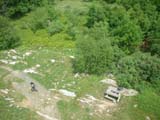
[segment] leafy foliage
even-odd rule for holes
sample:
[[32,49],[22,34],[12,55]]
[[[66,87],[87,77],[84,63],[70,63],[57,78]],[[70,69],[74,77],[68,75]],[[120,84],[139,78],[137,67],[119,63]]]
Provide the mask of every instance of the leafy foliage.
[[11,17],[16,17],[21,16],[28,12],[32,10],[37,6],[41,6],[44,2],[44,0],[35,0],[31,1],[25,0],[1,0],[0,5],[0,13],[1,13],[6,16]]
[[5,18],[0,16],[0,49],[2,50],[11,48],[15,47],[20,44],[20,40],[18,36],[16,34],[15,30],[14,30],[12,25],[9,23],[8,19]]
[[[107,33],[105,29],[105,28],[101,27],[104,25],[98,24],[95,25],[93,29],[89,30],[85,36],[80,36],[78,43],[77,41],[78,53],[77,59],[75,62],[75,67],[76,71],[80,71],[81,72],[86,71],[84,72],[91,73],[100,74],[106,72],[109,67],[109,66],[112,62],[113,56],[113,50],[111,44],[110,39],[111,38],[107,37]],[[101,25],[100,29],[99,27],[97,30],[97,26],[98,26]]]
[[159,81],[160,81],[160,75],[159,77],[160,71],[160,61],[157,57],[153,57],[150,55],[139,52],[137,53],[136,53],[131,56],[127,56],[123,58],[118,62],[117,66],[118,70],[117,68],[118,79],[121,85],[124,86],[129,87],[134,86],[144,81],[148,82],[153,84]]

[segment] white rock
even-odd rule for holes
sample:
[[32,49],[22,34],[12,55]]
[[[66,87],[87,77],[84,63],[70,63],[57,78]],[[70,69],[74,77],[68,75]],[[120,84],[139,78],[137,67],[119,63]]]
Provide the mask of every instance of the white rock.
[[12,56],[12,59],[16,60],[17,58],[17,56]]
[[18,62],[14,61],[10,61],[9,63],[10,65],[14,65]]
[[27,73],[31,73],[38,74],[37,70],[36,72],[35,69],[31,68],[28,69],[26,69],[22,72]]
[[108,108],[107,110],[108,114],[110,111]]
[[64,95],[67,96],[72,97],[76,97],[76,94],[75,93],[64,89],[60,89],[59,92]]
[[36,111],[37,114],[43,117],[48,120],[58,120],[56,119],[51,117],[38,111]]
[[5,94],[8,94],[9,90],[7,89],[1,89],[0,91]]
[[51,59],[51,62],[54,63],[55,63],[55,59]]
[[146,116],[146,120],[150,120],[152,119],[148,116]]
[[16,50],[12,49],[11,48],[10,52],[17,53]]
[[13,98],[8,98],[10,97],[4,99],[8,101],[13,101]]
[[49,91],[56,91],[56,89],[49,89]]
[[117,86],[117,84],[115,80],[111,79],[107,79],[109,78],[102,80],[99,82],[103,83],[115,86]]
[[33,53],[31,52],[27,52],[23,55],[28,56],[29,56]]
[[78,78],[80,76],[79,73],[77,73],[73,76],[76,78]]
[[90,95],[86,95],[88,98],[94,101],[97,100],[94,96]]
[[76,57],[72,56],[68,56],[73,59]]
[[41,66],[39,65],[38,63],[36,66],[37,68]]
[[52,98],[48,98],[48,101],[52,100],[50,99]]
[[14,104],[10,104],[9,107],[12,107],[13,105]]
[[111,74],[108,74],[109,79],[110,78],[114,78],[114,75],[110,73]]
[[121,92],[122,95],[127,96],[134,96],[138,94],[138,91],[137,91],[133,89],[129,89],[123,88]]
[[135,103],[134,108],[137,108],[138,105],[136,104]]
[[8,61],[3,59],[1,59],[0,62],[5,63],[3,64],[8,64]]

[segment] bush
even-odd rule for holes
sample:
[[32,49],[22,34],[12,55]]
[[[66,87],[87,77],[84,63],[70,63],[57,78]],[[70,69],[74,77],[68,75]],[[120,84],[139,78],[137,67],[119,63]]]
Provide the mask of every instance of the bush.
[[48,33],[51,35],[55,35],[53,34],[58,33],[62,31],[64,27],[64,26],[60,21],[56,20],[57,21],[54,21],[50,24],[48,28]]
[[131,86],[135,87],[137,83],[138,84],[142,83],[144,81],[153,84],[158,83],[156,82],[160,81],[160,62],[159,58],[158,58],[154,56],[149,55],[151,54],[147,54],[139,52],[138,53],[135,53],[131,56],[127,56],[123,58],[118,62],[117,68],[117,77],[119,81],[120,85],[127,87],[131,87]]
[[8,17],[13,17],[15,18],[21,16],[30,11],[34,9],[35,7],[40,6],[43,4],[44,0],[36,0],[32,1],[26,0],[11,0],[5,1],[7,0],[1,0],[0,5],[0,13]]
[[14,31],[13,26],[10,25],[9,21],[5,18],[0,16],[0,50],[2,50],[16,47],[17,46],[20,44],[20,40],[18,36],[16,34],[15,29]]
[[106,36],[109,34],[106,32],[107,30],[106,28],[102,27],[103,25],[99,27],[95,26],[94,27],[93,29],[89,30],[86,32],[87,34],[82,36],[82,34],[79,38],[77,42],[77,56],[75,61],[74,66],[76,72],[84,72],[96,74],[101,74],[109,70],[109,66],[111,65],[113,58],[113,50],[110,42],[110,38]]
[[94,5],[92,6],[91,6],[88,13],[88,17],[86,25],[89,29],[90,28],[94,26],[94,24],[100,22],[105,21],[105,17],[106,19],[105,14],[103,7],[102,6]]

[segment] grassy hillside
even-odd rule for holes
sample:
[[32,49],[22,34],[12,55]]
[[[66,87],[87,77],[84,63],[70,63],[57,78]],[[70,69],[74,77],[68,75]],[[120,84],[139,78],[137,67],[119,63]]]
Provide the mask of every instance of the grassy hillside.
[[[13,50],[17,52],[9,55],[10,50],[0,50],[0,60],[16,61],[18,63],[5,65],[15,70],[23,71],[34,68],[36,73],[28,73],[31,77],[37,81],[48,90],[55,89],[53,90],[65,89],[74,92],[77,96],[74,98],[70,98],[62,97],[56,104],[62,120],[142,120],[160,120],[160,110],[159,77],[159,56],[157,52],[153,53],[154,50],[158,50],[158,46],[157,37],[159,28],[151,25],[152,23],[157,24],[158,19],[151,15],[156,8],[149,2],[143,9],[141,3],[134,4],[132,9],[132,3],[128,2],[127,4],[121,0],[117,3],[106,0],[105,2],[93,0],[58,0],[53,4],[47,4],[40,6],[17,19],[11,19],[10,22],[14,27],[17,35],[21,39],[21,44]],[[112,108],[106,108],[102,113],[97,110],[95,113],[96,108],[92,106],[83,105],[78,101],[88,95],[94,96],[97,100],[108,101],[102,96],[108,85],[99,82],[107,77],[109,73],[114,74],[115,78],[120,86],[134,88],[139,92],[137,96],[129,97],[122,97],[121,101]],[[33,109],[17,106],[17,104],[11,106],[10,102],[4,98],[13,97],[16,103],[22,102],[22,100],[26,98],[19,93],[12,92],[6,95],[0,92],[0,119],[7,120],[38,120],[43,119],[37,115]],[[13,91],[12,82],[23,82],[23,80],[15,79],[17,78],[7,77],[10,73],[0,68],[0,89],[9,89],[9,91]],[[137,11],[140,11],[140,16],[137,15],[137,19],[133,18]],[[156,12],[154,16],[158,16],[159,12]],[[141,17],[145,19],[143,24]],[[148,43],[152,43],[153,46],[149,46]],[[157,32],[157,36],[152,34]],[[155,21],[150,21],[151,19],[155,19]],[[150,11],[146,10],[150,7]],[[152,47],[155,47],[153,51]],[[16,56],[16,59],[12,58]],[[112,57],[107,57],[109,55]],[[0,64],[0,66],[5,64]]]

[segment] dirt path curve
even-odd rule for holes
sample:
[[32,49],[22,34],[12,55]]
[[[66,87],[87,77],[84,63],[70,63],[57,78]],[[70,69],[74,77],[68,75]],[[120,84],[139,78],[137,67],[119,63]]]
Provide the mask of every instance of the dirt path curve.
[[[14,70],[8,67],[4,66],[0,66],[0,68],[4,69],[10,72],[11,75],[20,79],[24,80],[24,81],[20,83],[16,82],[12,82],[14,88],[19,92],[26,97],[27,101],[26,103],[24,101],[24,104],[26,104],[28,105],[26,106],[36,111],[36,113],[44,118],[44,120],[58,120],[60,119],[57,111],[56,102],[58,101],[57,97],[52,94],[54,93],[52,93],[46,89],[35,80],[31,78],[28,74],[18,71],[14,71]],[[35,83],[36,87],[38,90],[38,92],[31,92],[30,87],[30,83],[31,81]]]

